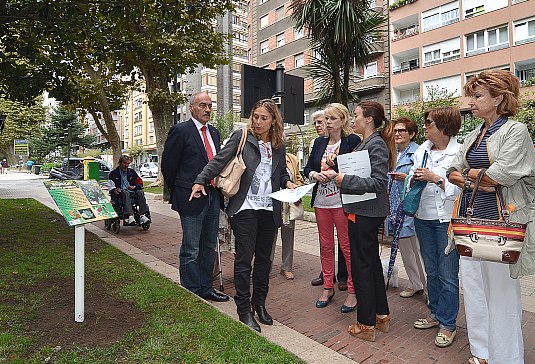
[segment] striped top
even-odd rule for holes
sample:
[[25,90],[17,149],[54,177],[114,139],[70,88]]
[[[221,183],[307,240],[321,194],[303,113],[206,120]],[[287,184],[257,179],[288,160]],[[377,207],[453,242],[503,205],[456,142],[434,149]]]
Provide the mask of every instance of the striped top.
[[[506,116],[502,116],[487,129],[479,145],[477,145],[485,126],[484,123],[481,127],[477,137],[472,145],[468,149],[466,156],[467,164],[472,168],[478,169],[490,167],[490,162],[487,150],[487,139],[509,120]],[[496,192],[478,192],[474,202],[474,210],[473,217],[477,218],[492,219],[499,219],[498,208],[498,198]],[[460,215],[465,216],[466,209],[472,195],[472,191],[465,191],[460,210]]]

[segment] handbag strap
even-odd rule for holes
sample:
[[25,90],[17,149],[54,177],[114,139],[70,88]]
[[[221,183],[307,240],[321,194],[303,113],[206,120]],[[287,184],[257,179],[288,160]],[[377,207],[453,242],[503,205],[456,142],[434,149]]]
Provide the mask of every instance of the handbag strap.
[[237,157],[242,154],[242,153],[245,143],[247,135],[247,130],[246,128],[242,128],[242,133],[241,137],[240,142],[237,149],[236,156]]
[[[475,197],[479,189],[480,183],[487,169],[482,168],[478,174],[476,179],[468,207],[467,206],[466,215],[467,221],[472,218],[473,212],[473,206],[475,201]],[[498,212],[501,218],[508,224],[509,220],[510,212],[506,208],[505,204],[501,184],[494,187],[496,191],[499,201],[499,205]]]
[[427,163],[428,156],[428,152],[429,151],[425,150],[421,166],[421,168],[425,168]]

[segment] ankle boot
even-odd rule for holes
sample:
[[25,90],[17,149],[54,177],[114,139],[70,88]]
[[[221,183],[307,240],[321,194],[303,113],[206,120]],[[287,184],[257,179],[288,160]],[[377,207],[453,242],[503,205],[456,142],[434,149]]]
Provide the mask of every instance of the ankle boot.
[[252,304],[253,315],[255,311],[256,312],[261,323],[267,325],[273,325],[273,320],[269,313],[267,311],[264,305],[258,305]]
[[252,313],[253,312],[247,311],[249,312],[242,313],[238,313],[240,321],[252,329],[258,332],[262,332],[260,326],[255,319]]

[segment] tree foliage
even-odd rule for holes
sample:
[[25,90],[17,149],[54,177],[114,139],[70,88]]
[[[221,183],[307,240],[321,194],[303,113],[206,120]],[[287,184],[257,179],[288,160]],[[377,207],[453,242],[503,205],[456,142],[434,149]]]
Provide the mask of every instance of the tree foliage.
[[306,67],[309,76],[314,78],[320,89],[318,103],[322,105],[329,102],[338,102],[346,105],[352,101],[356,101],[357,95],[351,87],[351,81],[353,77],[354,66],[364,67],[371,59],[373,53],[377,48],[377,41],[381,39],[381,31],[386,19],[384,15],[370,7],[370,2],[365,0],[293,0],[291,5],[292,17],[296,24],[296,29],[306,29],[316,53],[310,66]]
[[535,143],[535,93],[530,93],[522,96],[520,100],[520,109],[518,113],[514,117],[515,120],[525,123],[527,126],[531,136]]
[[30,146],[32,157],[41,161],[49,161],[70,156],[74,155],[74,150],[80,147],[90,147],[95,140],[95,136],[84,135],[85,126],[80,121],[78,113],[69,110],[60,105],[53,109],[48,122],[42,125],[38,136],[30,138]]
[[18,161],[20,157],[13,155],[13,144],[15,139],[27,139],[32,136],[36,136],[40,134],[40,126],[44,124],[46,110],[42,103],[42,99],[39,98],[31,107],[18,102],[0,98],[0,114],[7,115],[4,131],[0,136],[0,158],[7,158],[11,165]]
[[230,111],[223,115],[212,113],[211,117],[211,121],[220,133],[221,139],[222,142],[229,138],[235,129],[235,125],[240,121],[240,118],[235,115],[233,111]]
[[3,35],[0,52],[0,93],[15,98],[26,99],[25,89],[40,92],[44,89],[52,89],[52,95],[71,104],[91,112],[98,124],[97,111],[101,113],[105,123],[105,128],[99,129],[114,148],[114,154],[120,153],[119,140],[110,111],[117,108],[115,102],[121,102],[127,89],[123,83],[143,80],[154,122],[159,161],[168,130],[173,125],[172,112],[174,105],[186,98],[183,94],[170,92],[168,85],[173,74],[190,72],[200,63],[209,68],[227,62],[224,47],[227,37],[216,32],[212,23],[215,18],[232,8],[231,0],[216,0],[206,3],[197,3],[186,0],[137,1],[123,0],[109,1],[59,0],[51,2],[38,2],[27,0],[12,0],[1,3],[0,29]]

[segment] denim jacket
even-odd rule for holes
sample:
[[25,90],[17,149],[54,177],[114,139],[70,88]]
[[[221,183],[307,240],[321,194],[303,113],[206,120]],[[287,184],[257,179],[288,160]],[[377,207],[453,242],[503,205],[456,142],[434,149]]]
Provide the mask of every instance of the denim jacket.
[[[503,187],[503,194],[506,205],[511,213],[510,220],[515,222],[528,223],[526,231],[525,241],[518,263],[509,266],[512,279],[528,275],[535,274],[535,227],[533,223],[535,216],[535,153],[532,141],[526,125],[510,119],[487,139],[487,150],[491,164],[485,174]],[[464,142],[452,163],[448,171],[461,171],[469,166],[466,160],[466,153],[477,137],[480,127],[467,135]],[[452,241],[447,249],[453,250],[454,246]]]
[[[390,179],[389,185],[390,195],[390,211],[391,215],[387,216],[387,222],[385,225],[385,233],[389,235],[394,235],[390,219],[393,213],[394,214],[400,203],[402,203],[402,193],[404,182]],[[399,157],[393,172],[399,172],[409,174],[410,170],[413,165],[413,155],[419,146],[416,142],[411,141],[403,151],[398,151]],[[409,237],[415,235],[414,218],[409,216],[405,216],[403,225],[400,234],[401,238]]]

